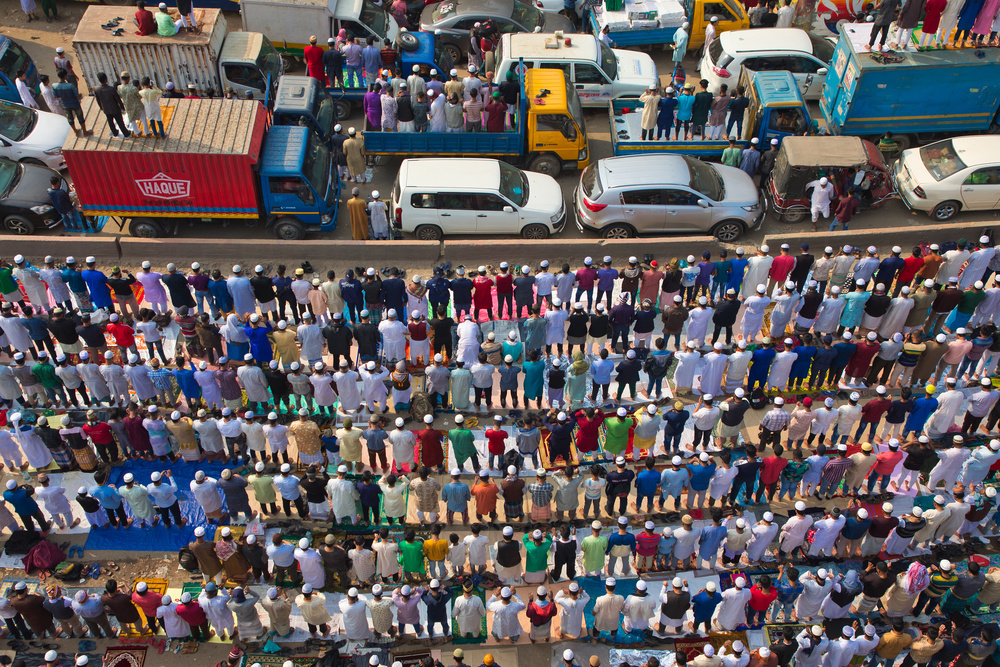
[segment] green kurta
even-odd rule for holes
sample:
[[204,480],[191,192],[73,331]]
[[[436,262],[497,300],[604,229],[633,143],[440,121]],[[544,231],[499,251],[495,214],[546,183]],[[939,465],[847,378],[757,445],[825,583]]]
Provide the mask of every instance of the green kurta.
[[399,543],[399,548],[401,555],[401,562],[404,572],[425,574],[425,558],[423,548],[423,542],[414,540],[412,543],[405,541]]
[[525,572],[535,572],[546,571],[548,564],[548,556],[552,543],[552,539],[550,535],[546,535],[540,545],[531,539],[529,535],[525,535],[523,538],[526,553],[525,560]]
[[118,489],[120,496],[127,501],[133,515],[137,518],[150,521],[156,516],[155,511],[151,502],[147,491],[144,487],[134,483],[130,489],[128,486],[123,486]]
[[634,423],[634,419],[630,417],[620,418],[616,416],[605,420],[606,432],[606,439],[604,445],[604,450],[616,456],[624,451],[627,448],[629,431]]
[[581,550],[583,554],[582,563],[583,567],[586,572],[598,572],[604,569],[608,544],[608,537],[601,535],[599,536],[591,535],[583,539],[581,546]]
[[462,467],[465,461],[477,453],[474,442],[474,438],[470,430],[466,428],[457,428],[449,431],[448,436],[458,467]]

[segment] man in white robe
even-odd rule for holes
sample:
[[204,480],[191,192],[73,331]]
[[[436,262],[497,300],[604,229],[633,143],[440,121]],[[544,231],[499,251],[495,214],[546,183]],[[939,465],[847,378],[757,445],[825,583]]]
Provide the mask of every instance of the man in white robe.
[[711,307],[707,307],[708,301],[707,297],[700,296],[696,307],[690,310],[687,324],[686,339],[689,341],[695,341],[698,346],[703,345],[707,336],[708,323],[711,322],[714,311]]
[[601,632],[607,632],[614,636],[619,628],[621,614],[625,601],[624,596],[615,593],[616,581],[613,577],[608,577],[605,581],[606,594],[596,599],[593,614],[594,618],[593,633],[596,638]]
[[745,309],[740,324],[740,331],[744,338],[748,343],[752,343],[757,335],[761,333],[766,310],[771,300],[765,295],[766,287],[763,283],[756,286],[756,295],[748,298],[744,301],[744,305]]
[[988,266],[990,261],[996,253],[996,249],[988,245],[990,241],[988,236],[982,236],[980,239],[980,249],[972,252],[968,259],[964,269],[961,274],[958,287],[962,290],[967,290],[977,281],[981,279]]
[[460,636],[464,638],[481,636],[482,626],[482,621],[486,616],[486,608],[481,598],[475,594],[471,585],[463,589],[463,595],[454,599],[452,603],[452,615],[456,619]]
[[584,619],[584,610],[590,601],[590,597],[586,592],[581,590],[578,582],[573,581],[569,583],[568,592],[560,590],[556,594],[554,600],[560,608],[559,618],[560,618],[561,638],[566,636],[579,638],[588,636]]
[[[796,601],[795,611],[799,622],[811,621],[813,617],[817,616],[823,601],[833,586],[834,580],[833,573],[829,572],[824,568],[820,568],[816,573],[806,573],[799,578],[803,586],[803,591]],[[819,662],[809,663],[817,667]]]
[[970,509],[970,504],[965,501],[965,493],[961,491],[955,491],[955,499],[951,502],[946,504],[945,510],[949,511],[949,515],[940,525],[936,532],[936,539],[945,542],[950,542],[961,527]]
[[728,357],[726,369],[726,378],[725,389],[726,393],[733,393],[737,388],[742,387],[746,380],[750,362],[752,357],[752,353],[746,350],[747,342],[741,339],[737,344],[737,348],[735,352]]
[[784,291],[774,297],[775,308],[771,311],[770,322],[770,336],[773,338],[779,338],[784,336],[787,327],[801,299],[801,295],[795,291],[795,283],[791,281],[786,281],[784,285]]
[[479,338],[480,328],[470,315],[466,315],[465,320],[457,326],[458,344],[456,358],[462,361],[468,367],[477,362],[480,348]]
[[348,470],[344,464],[337,468],[337,476],[329,480],[327,484],[327,491],[331,500],[332,511],[335,523],[339,524],[344,518],[349,518],[352,524],[356,524],[358,519],[356,500],[360,499],[359,493],[354,483],[346,478]]
[[703,394],[710,394],[714,396],[718,396],[722,395],[722,385],[726,369],[728,357],[720,351],[724,348],[723,342],[719,341],[714,344],[713,351],[705,355],[700,382],[700,389]]
[[846,517],[842,515],[839,508],[832,508],[824,518],[814,524],[816,529],[813,542],[808,552],[809,557],[818,557],[824,554],[828,557],[832,557],[833,548],[846,522]]
[[774,520],[774,515],[769,511],[763,513],[762,520],[755,525],[752,530],[753,537],[747,546],[747,556],[750,563],[758,563],[763,559],[768,547],[774,539],[778,531],[778,527]]
[[388,392],[384,381],[390,374],[388,369],[380,365],[375,361],[368,361],[364,367],[360,369],[359,373],[362,379],[365,402],[369,411],[374,412],[377,407],[382,407],[384,412],[388,410]]
[[813,517],[806,513],[806,504],[802,501],[796,501],[795,506],[795,513],[781,528],[779,539],[779,550],[784,554],[790,555],[805,542],[805,537],[813,525],[814,521]]
[[732,632],[741,624],[746,624],[746,608],[751,596],[750,590],[746,586],[746,581],[744,577],[736,577],[735,585],[722,593],[722,600],[716,612],[715,623],[723,632]]
[[233,613],[227,606],[230,596],[225,590],[219,589],[216,583],[211,581],[206,584],[204,589],[197,599],[199,605],[205,613],[217,636],[224,640],[228,633],[231,636],[235,627]]
[[657,600],[648,594],[646,581],[640,580],[636,584],[636,594],[631,595],[626,598],[622,609],[624,616],[622,628],[627,632],[642,631],[649,629],[649,620],[654,614],[654,608],[658,607]]
[[802,630],[796,638],[799,647],[793,657],[795,667],[820,667],[829,646],[829,641],[820,625],[816,625]]
[[773,258],[768,255],[769,249],[768,245],[762,245],[755,256],[751,257],[748,261],[747,267],[744,276],[740,296],[745,299],[753,294],[759,284],[765,285],[765,293],[769,274]]
[[820,334],[832,334],[836,332],[846,303],[840,296],[840,286],[832,286],[830,289],[830,295],[823,300],[818,311],[813,327],[815,331]]
[[944,496],[940,495],[936,495],[933,499],[933,508],[924,511],[922,517],[926,522],[924,528],[917,532],[912,543],[919,548],[924,548],[925,544],[935,541],[937,535],[940,531],[941,526],[948,518],[950,514],[950,510],[946,506],[946,500]]
[[359,599],[359,591],[355,586],[348,590],[347,597],[340,600],[339,606],[342,616],[342,625],[348,641],[366,641],[371,638],[371,631],[368,620],[367,605],[365,601]]
[[[955,378],[950,377],[945,380],[947,389],[938,398],[938,407],[930,416],[925,427],[925,432],[933,439],[940,439],[955,423],[956,418],[965,399],[963,392],[956,389],[957,382]],[[954,477],[951,477],[951,481],[946,488],[950,490],[954,483]],[[960,464],[954,471],[956,475],[960,468]],[[932,471],[931,479],[935,479]]]
[[360,391],[358,387],[359,374],[355,371],[349,368],[349,362],[345,359],[340,360],[340,368],[334,375],[334,381],[336,385],[340,400],[340,404],[339,408],[341,412],[355,412],[359,410],[362,402]]
[[395,309],[389,309],[387,315],[387,319],[380,322],[378,326],[379,332],[382,336],[384,358],[392,363],[401,360],[405,360],[405,348],[407,329],[405,325],[397,319],[397,315]]
[[514,644],[524,631],[518,615],[527,608],[520,596],[513,593],[510,587],[505,586],[501,589],[499,598],[495,593],[487,602],[486,607],[493,615],[493,622],[492,633],[498,640],[511,639]]
[[304,583],[312,585],[314,589],[322,589],[325,585],[325,571],[322,557],[316,549],[310,547],[310,540],[307,538],[301,538],[294,552],[294,556],[299,565]]
[[985,290],[986,296],[977,307],[972,317],[968,323],[968,327],[975,327],[995,319],[1000,305],[1000,287],[990,287]]
[[777,389],[782,392],[786,387],[788,383],[790,370],[798,355],[793,350],[793,340],[787,337],[784,341],[784,350],[778,353],[772,363],[769,372],[766,384],[769,389]]
[[910,312],[914,306],[914,302],[910,296],[910,287],[904,286],[901,291],[899,296],[892,299],[888,310],[881,320],[877,332],[881,338],[886,339],[892,337],[894,333],[899,333],[903,331],[903,326]]
[[[952,448],[937,451],[939,461],[931,471],[927,486],[932,493],[942,480],[945,484],[944,491],[949,495],[965,462],[971,455],[971,451],[964,446],[963,436],[955,435],[952,440]],[[959,394],[959,406],[961,401],[961,392],[954,392]],[[933,436],[928,429],[928,435]],[[954,423],[954,416],[951,421]],[[941,405],[939,400],[939,410]]]

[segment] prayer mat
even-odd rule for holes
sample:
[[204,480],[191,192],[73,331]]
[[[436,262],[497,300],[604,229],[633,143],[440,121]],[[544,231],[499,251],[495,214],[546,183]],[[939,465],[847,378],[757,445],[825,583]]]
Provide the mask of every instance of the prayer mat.
[[[414,652],[406,652],[404,653],[394,652],[393,656],[393,660],[402,663],[403,667],[417,667],[422,659],[426,657],[431,657],[431,652],[416,651]],[[367,665],[367,655],[362,657],[366,659],[364,664]],[[460,642],[452,642],[456,644]]]
[[[591,598],[591,602],[586,606],[584,614],[586,628],[594,628],[593,610],[597,599],[606,593],[604,581],[601,577],[577,577],[581,587]],[[620,626],[615,633],[602,632],[601,637],[616,643],[629,644],[642,644],[646,638],[642,631],[627,632]],[[626,598],[635,593],[638,579],[632,577],[636,571],[632,570],[628,578],[618,578],[615,593]]]
[[13,586],[22,581],[27,585],[27,594],[38,594],[45,598],[46,594],[45,589],[48,583],[40,583],[37,579],[33,580],[13,577],[8,577],[3,579],[2,584],[0,584],[0,596],[7,598],[14,597],[13,592]]
[[[167,594],[168,580],[164,579],[148,578],[138,578],[132,584],[132,591],[137,583],[141,582],[145,582],[148,588],[149,592],[161,595]],[[136,638],[144,636],[152,636],[148,632],[144,635],[140,634],[131,626],[126,627],[122,625],[120,637],[132,638]],[[199,593],[201,589],[201,584],[194,584],[198,587]],[[196,597],[195,592],[191,594]],[[124,664],[119,667],[126,667]]]
[[701,636],[697,637],[682,637],[674,638],[674,643],[675,651],[684,651],[687,657],[689,664],[697,655],[702,655],[704,646],[708,644],[713,646],[717,654],[727,641],[734,642],[738,640],[747,645],[747,635],[745,631],[739,631],[731,633],[712,633],[705,637]]
[[783,640],[783,633],[786,628],[792,628],[794,635],[798,635],[802,630],[810,626],[810,624],[798,623],[788,623],[786,624],[766,624],[764,627],[765,636],[768,646],[773,645]]
[[260,653],[250,653],[244,655],[239,667],[248,667],[258,662],[263,667],[280,667],[287,661],[291,661],[295,667],[312,667],[317,660],[317,656],[310,656],[296,655],[289,657],[274,654]]
[[720,593],[734,586],[736,578],[743,577],[747,583],[747,587],[753,586],[749,575],[741,570],[731,570],[731,571],[720,573],[719,577],[720,581],[719,587]]
[[120,645],[109,647],[106,651],[103,658],[103,667],[143,667],[146,657],[147,651],[147,647],[143,646]]
[[[457,618],[452,617],[451,621],[452,633],[451,643],[458,645],[484,644],[489,637],[486,617],[484,616],[481,622],[480,635],[476,637],[467,637],[460,635]],[[453,600],[463,595],[463,590],[461,586],[453,586],[451,589],[453,596]],[[485,606],[486,602],[486,597],[483,589],[477,587],[473,589],[475,594],[480,598]]]
[[616,667],[621,667],[621,665],[628,665],[631,667],[642,667],[648,663],[649,658],[654,657],[659,661],[660,667],[674,667],[676,664],[676,653],[673,651],[650,649],[622,649],[612,648],[609,655],[609,665]]
[[580,466],[580,456],[576,448],[576,433],[579,427],[575,427],[571,436],[570,451],[570,461],[565,461],[561,454],[557,460],[559,464],[552,460],[549,448],[549,442],[552,434],[546,429],[541,429],[541,441],[539,447],[540,462],[542,469],[551,470],[558,468],[562,468],[569,464]]

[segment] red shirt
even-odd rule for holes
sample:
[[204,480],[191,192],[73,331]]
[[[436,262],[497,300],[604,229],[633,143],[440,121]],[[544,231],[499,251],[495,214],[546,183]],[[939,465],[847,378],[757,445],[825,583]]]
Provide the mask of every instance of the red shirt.
[[107,423],[99,422],[95,424],[86,424],[81,428],[95,444],[111,444],[113,441],[113,436],[110,427]]
[[505,445],[508,435],[506,431],[499,429],[491,429],[485,430],[485,435],[488,441],[488,450],[490,454],[501,456],[505,453]]
[[599,446],[599,431],[603,423],[605,417],[603,411],[599,410],[595,410],[593,419],[588,420],[586,413],[582,410],[578,411],[575,416],[579,427],[576,434],[576,444],[578,451],[586,453],[597,450]]
[[322,62],[322,58],[324,49],[316,45],[309,45],[303,49],[303,57],[306,63],[309,76],[322,82],[326,86],[326,74]]
[[421,464],[431,467],[436,467],[442,465],[443,461],[443,450],[441,444],[443,433],[438,430],[429,428],[417,432],[417,437],[419,442],[420,460]]
[[139,30],[135,33],[140,36],[144,36],[157,33],[157,27],[152,12],[146,9],[136,11],[135,16]]
[[924,257],[910,257],[904,259],[904,267],[898,274],[897,279],[904,283],[911,283],[916,274],[916,272],[922,268],[924,264]]
[[861,415],[863,421],[878,423],[891,406],[891,400],[887,398],[875,398],[870,400],[862,406]]
[[207,621],[207,617],[204,611],[196,601],[192,600],[192,602],[186,604],[182,603],[178,604],[176,609],[177,613],[180,617],[191,625],[199,626]]
[[502,273],[496,276],[496,288],[497,294],[513,294],[513,282],[514,278],[511,273]]
[[777,597],[777,587],[771,586],[766,593],[757,585],[754,585],[751,589],[751,597],[748,604],[754,611],[765,611]]
[[493,280],[487,276],[478,276],[473,280],[474,292],[474,304],[477,309],[482,308],[492,309],[493,305],[492,294]]
[[111,333],[116,343],[120,347],[131,347],[135,345],[134,334],[134,330],[130,327],[126,325],[118,323],[112,323],[107,325],[106,330]]
[[790,255],[785,254],[775,257],[770,268],[769,274],[769,278],[777,282],[782,283],[786,280],[795,263],[795,258]]
[[144,595],[134,592],[132,594],[132,602],[141,609],[147,618],[155,618],[157,609],[161,604],[162,595],[148,590]]
[[866,374],[872,360],[879,350],[879,345],[877,341],[871,342],[865,340],[858,344],[855,352],[851,358],[846,368],[845,373],[847,377],[860,377]]
[[558,613],[559,607],[555,602],[551,601],[543,607],[539,605],[537,600],[530,603],[526,610],[526,614],[533,626],[539,627],[549,623],[554,616]]
[[873,470],[880,475],[887,475],[892,473],[892,472],[903,457],[903,453],[898,450],[894,451],[889,451],[878,453],[876,461]]
[[410,321],[407,325],[411,340],[416,341],[422,341],[427,340],[428,336],[426,323],[422,322],[414,322]]
[[781,457],[772,456],[764,458],[763,463],[763,467],[760,474],[760,482],[766,485],[776,483],[778,480],[782,471],[787,465],[789,460]]

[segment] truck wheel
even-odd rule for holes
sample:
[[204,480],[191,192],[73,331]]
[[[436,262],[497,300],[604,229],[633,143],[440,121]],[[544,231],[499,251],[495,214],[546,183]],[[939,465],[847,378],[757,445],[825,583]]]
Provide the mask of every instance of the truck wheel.
[[408,32],[400,32],[396,38],[396,42],[403,51],[410,52],[417,50],[420,45],[419,41],[412,33]]
[[956,201],[950,200],[938,204],[930,213],[930,217],[937,221],[946,221],[951,219],[961,210],[961,205]]
[[528,170],[554,177],[558,176],[561,171],[561,164],[558,159],[550,155],[539,155],[532,159],[528,165]]
[[543,225],[539,224],[532,224],[525,227],[522,231],[523,238],[530,240],[543,240],[549,237],[549,229]]
[[601,234],[602,238],[609,239],[625,239],[635,237],[635,232],[629,225],[623,224],[614,224],[604,229]]
[[786,223],[793,224],[801,222],[805,218],[806,214],[804,211],[792,211],[780,215],[780,220]]
[[135,218],[130,222],[129,229],[130,236],[141,238],[160,238],[163,234],[163,229],[157,221],[147,218]]
[[726,242],[732,242],[739,238],[744,233],[744,226],[740,221],[731,220],[725,221],[716,226],[712,231],[712,235],[716,237],[719,241]]
[[297,219],[290,217],[281,218],[274,224],[273,230],[275,237],[281,240],[300,240],[304,238],[306,231],[302,223]]
[[456,44],[446,43],[441,46],[448,55],[456,67],[460,63],[464,56],[463,52]]
[[339,121],[349,119],[352,109],[352,105],[350,101],[341,99],[342,100],[335,100],[334,103],[337,114],[337,120]]
[[35,233],[35,226],[30,220],[18,215],[11,215],[4,220],[4,227],[10,232],[17,235],[29,235]]
[[443,232],[440,227],[433,225],[421,225],[415,229],[414,234],[418,240],[425,241],[440,241],[443,237]]

